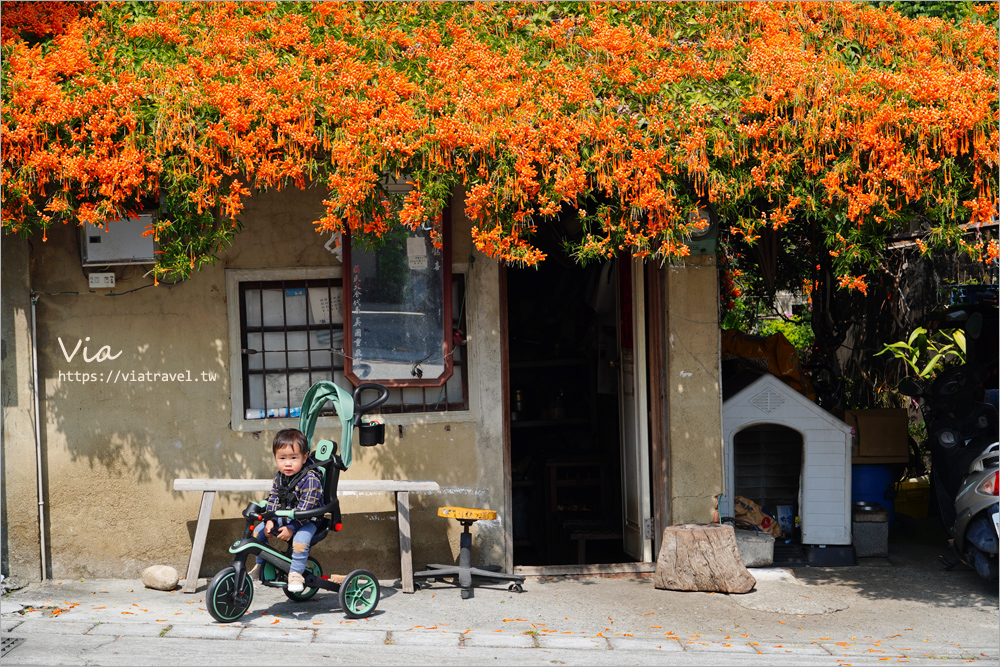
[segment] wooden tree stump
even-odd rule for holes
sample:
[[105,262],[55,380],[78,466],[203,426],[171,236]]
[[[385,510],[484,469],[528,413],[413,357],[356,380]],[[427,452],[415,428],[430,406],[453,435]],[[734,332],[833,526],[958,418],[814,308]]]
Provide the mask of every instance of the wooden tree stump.
[[746,593],[753,589],[756,581],[744,565],[738,550],[733,526],[724,524],[682,524],[665,527],[654,575],[654,586],[659,589],[687,591],[707,591],[727,593]]

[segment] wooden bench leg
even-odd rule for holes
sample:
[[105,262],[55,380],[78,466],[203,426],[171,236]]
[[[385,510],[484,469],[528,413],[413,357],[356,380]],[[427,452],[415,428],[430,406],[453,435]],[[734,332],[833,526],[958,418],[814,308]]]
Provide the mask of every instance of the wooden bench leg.
[[182,590],[186,593],[193,593],[197,591],[198,578],[207,538],[207,534],[214,503],[215,491],[204,491],[195,532],[184,585]]
[[411,537],[409,513],[409,491],[397,491],[396,496],[397,519],[399,535],[401,566],[401,587],[403,593],[414,593],[414,583],[411,546]]

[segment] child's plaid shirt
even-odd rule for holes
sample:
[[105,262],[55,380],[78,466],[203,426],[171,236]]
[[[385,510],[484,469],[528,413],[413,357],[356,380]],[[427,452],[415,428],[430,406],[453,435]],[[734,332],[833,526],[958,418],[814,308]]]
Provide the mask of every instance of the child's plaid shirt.
[[[319,473],[315,470],[310,470],[299,480],[294,489],[294,496],[298,501],[294,508],[296,512],[303,512],[321,507],[323,503],[323,488]],[[274,478],[267,504],[267,511],[273,511],[283,509],[292,509],[291,507],[285,508],[280,507],[278,492],[282,482],[287,482],[288,478],[278,471]],[[295,520],[287,523],[295,532],[310,520]]]

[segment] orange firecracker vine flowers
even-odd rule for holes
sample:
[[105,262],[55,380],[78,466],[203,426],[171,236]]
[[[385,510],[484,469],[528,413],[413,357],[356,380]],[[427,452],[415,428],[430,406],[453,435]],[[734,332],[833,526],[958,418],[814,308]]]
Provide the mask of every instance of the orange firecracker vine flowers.
[[[238,233],[244,203],[255,191],[319,185],[328,191],[316,230],[380,236],[395,225],[429,226],[438,239],[441,212],[450,193],[463,185],[476,248],[501,261],[532,265],[546,257],[530,241],[535,229],[561,216],[572,253],[583,262],[627,251],[641,257],[684,258],[698,209],[710,205],[730,231],[755,240],[762,225],[778,230],[810,218],[824,233],[844,287],[863,290],[867,251],[916,210],[938,226],[933,238],[948,241],[959,223],[988,221],[998,212],[997,5],[978,8],[984,20],[906,19],[891,9],[854,2],[619,3],[275,3],[269,2],[5,3],[3,11],[2,224],[6,232],[32,233],[60,222],[102,224],[158,203],[159,214],[147,233],[156,236],[161,253],[154,275],[182,277],[218,254]],[[414,189],[404,196],[386,188],[390,179],[410,179]],[[995,258],[995,241],[979,252]]]

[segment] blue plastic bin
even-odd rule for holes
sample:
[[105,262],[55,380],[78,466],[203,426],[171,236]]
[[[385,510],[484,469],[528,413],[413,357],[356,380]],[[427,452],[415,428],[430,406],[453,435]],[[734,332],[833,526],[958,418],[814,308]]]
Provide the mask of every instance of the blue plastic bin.
[[888,512],[888,529],[892,529],[895,511],[894,503],[896,493],[892,470],[889,465],[869,464],[854,464],[852,468],[852,503],[861,501],[883,506]]

